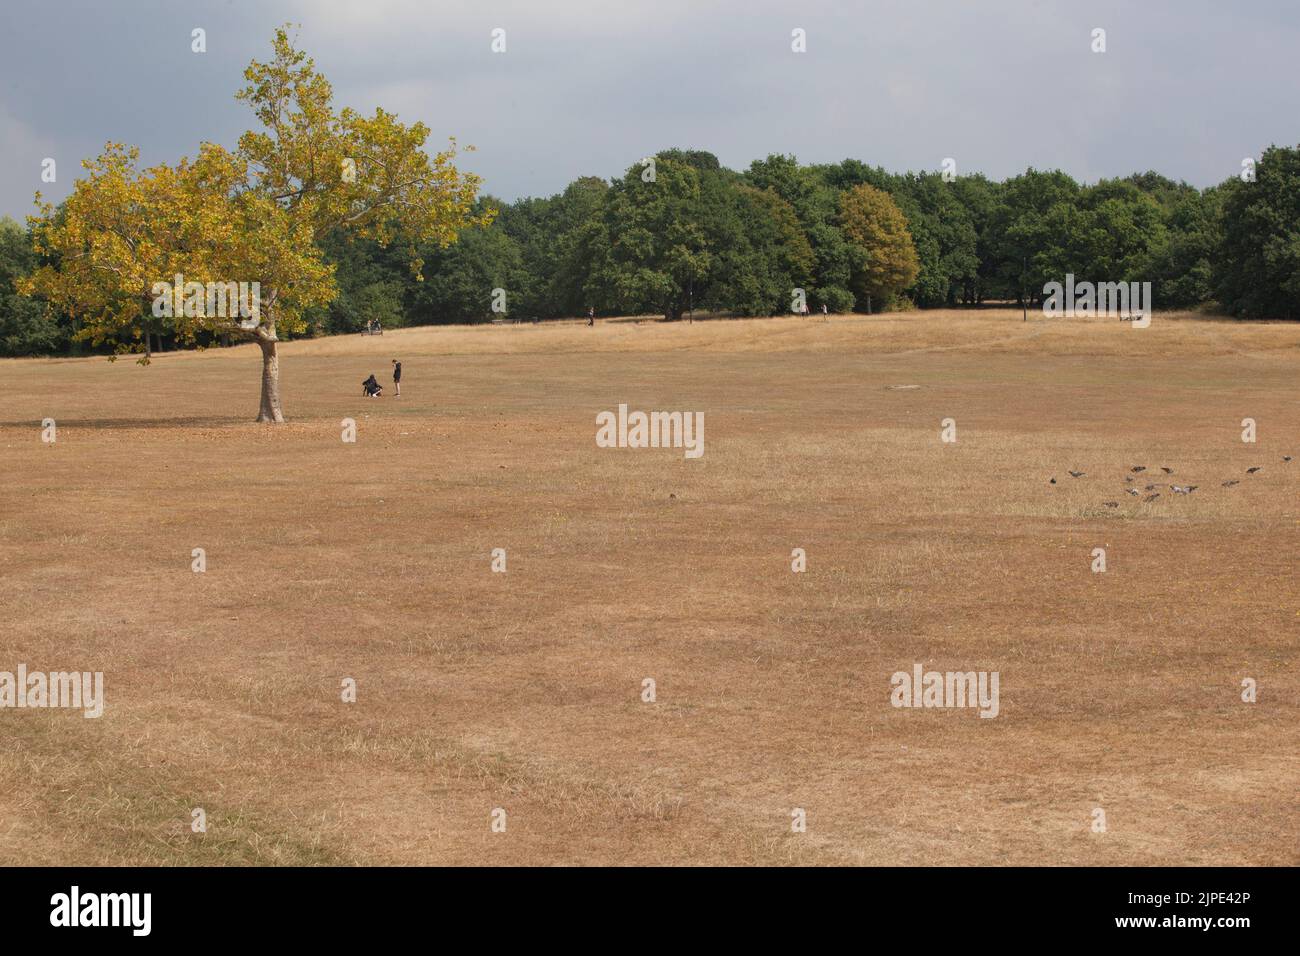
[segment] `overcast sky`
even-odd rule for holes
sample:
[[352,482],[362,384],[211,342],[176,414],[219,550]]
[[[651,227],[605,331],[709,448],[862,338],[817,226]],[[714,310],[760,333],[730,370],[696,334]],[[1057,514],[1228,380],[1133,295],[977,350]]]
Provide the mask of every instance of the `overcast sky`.
[[[978,170],[1000,179],[1029,167],[1060,168],[1087,182],[1150,168],[1201,187],[1223,180],[1268,145],[1300,143],[1300,4],[1294,0],[1075,2],[1044,0],[910,0],[894,3],[841,0],[569,0],[2,0],[0,27],[0,214],[24,217],[38,188],[57,201],[66,195],[83,159],[97,154],[108,139],[139,145],[146,164],[192,155],[202,139],[232,146],[253,117],[234,97],[249,59],[266,58],[275,25],[296,22],[298,41],[334,85],[337,103],[369,113],[379,106],[430,126],[435,150],[450,136],[478,148],[462,165],[484,177],[484,190],[504,198],[554,194],[580,175],[616,176],[643,156],[670,146],[707,149],[736,170],[770,153],[793,153],[804,163],[854,158],[892,170],[934,169],[953,156],[959,174]],[[44,157],[57,160],[57,183],[39,181]],[[206,30],[207,53],[190,52],[194,27]],[[491,52],[492,29],[506,30],[506,53]],[[791,52],[793,29],[806,30],[807,53]],[[1107,52],[1092,53],[1092,30],[1105,28]]]

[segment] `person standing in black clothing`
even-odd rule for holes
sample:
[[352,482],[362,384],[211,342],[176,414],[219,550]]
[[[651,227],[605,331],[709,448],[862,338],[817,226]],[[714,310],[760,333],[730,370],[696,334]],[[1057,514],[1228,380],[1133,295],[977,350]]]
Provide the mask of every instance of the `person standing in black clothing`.
[[393,379],[395,387],[395,397],[400,397],[400,385],[402,366],[400,361],[393,359]]

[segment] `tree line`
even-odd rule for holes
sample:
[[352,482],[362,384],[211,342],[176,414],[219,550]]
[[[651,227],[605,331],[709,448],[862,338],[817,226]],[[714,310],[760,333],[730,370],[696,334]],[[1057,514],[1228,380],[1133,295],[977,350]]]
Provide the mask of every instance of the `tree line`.
[[[837,164],[800,165],[794,156],[770,155],[741,172],[727,169],[708,151],[669,149],[634,164],[615,180],[582,176],[556,196],[505,202],[484,194],[473,199],[455,242],[403,235],[400,223],[376,236],[338,228],[318,239],[337,294],[305,305],[299,336],[357,332],[376,318],[387,328],[505,318],[528,320],[582,315],[653,314],[680,320],[690,309],[756,317],[826,309],[834,313],[965,306],[991,302],[1041,303],[1044,285],[1071,273],[1081,280],[1116,282],[1151,281],[1156,308],[1210,306],[1240,318],[1300,318],[1300,148],[1270,147],[1246,174],[1202,190],[1151,171],[1085,185],[1062,172],[1033,170],[998,183],[979,174],[893,173],[850,159]],[[38,295],[21,296],[14,284],[43,265],[28,230],[7,219],[0,226],[0,353],[7,355],[61,354],[71,349],[79,320]]]
[[504,290],[505,316],[524,320],[586,315],[654,314],[677,320],[689,309],[765,317],[797,311],[794,290],[801,290],[810,311],[842,312],[968,306],[991,302],[1042,303],[1044,285],[1072,273],[1081,280],[1116,282],[1151,281],[1156,308],[1210,307],[1241,318],[1297,318],[1300,289],[1300,149],[1272,147],[1263,153],[1250,182],[1236,176],[1204,191],[1150,171],[1084,186],[1063,172],[1030,170],[1000,183],[976,173],[947,180],[938,172],[895,174],[851,159],[837,164],[800,165],[793,156],[770,155],[741,172],[725,169],[711,153],[673,149],[632,165],[620,179],[579,178],[558,195],[507,202],[481,195],[475,212],[495,215],[489,225],[467,228],[450,247],[423,250],[424,280],[412,281],[401,260],[375,244],[335,244],[329,253],[338,266],[339,295],[314,320],[319,333],[357,332],[374,315],[387,327],[480,321],[493,318],[491,290]]

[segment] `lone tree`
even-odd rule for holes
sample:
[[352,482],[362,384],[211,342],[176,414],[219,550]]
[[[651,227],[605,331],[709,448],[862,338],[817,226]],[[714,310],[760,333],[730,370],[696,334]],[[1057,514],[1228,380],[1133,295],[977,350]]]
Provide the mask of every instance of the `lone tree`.
[[[349,109],[333,110],[331,86],[282,28],[276,30],[270,62],[252,62],[244,74],[248,85],[236,95],[252,107],[263,128],[243,134],[234,153],[212,143],[202,143],[197,160],[137,171],[135,151],[110,143],[99,159],[82,164],[89,172],[59,209],[37,199],[40,215],[31,218],[35,247],[48,260],[22,287],[81,319],[78,337],[97,343],[117,339],[119,352],[147,350],[147,331],[161,324],[183,341],[194,342],[200,332],[218,332],[257,341],[263,361],[259,423],[284,421],[279,394],[278,331],[304,331],[306,309],[330,302],[338,292],[320,245],[327,236],[403,242],[414,274],[420,279],[419,245],[449,246],[465,226],[488,224],[492,212],[475,215],[473,207],[480,179],[455,169],[456,144],[431,156],[423,150],[430,130],[420,122],[408,127],[380,108],[369,118]],[[177,274],[189,283],[259,283],[261,297],[253,321],[188,306],[161,319],[154,316],[154,284],[171,282]]]

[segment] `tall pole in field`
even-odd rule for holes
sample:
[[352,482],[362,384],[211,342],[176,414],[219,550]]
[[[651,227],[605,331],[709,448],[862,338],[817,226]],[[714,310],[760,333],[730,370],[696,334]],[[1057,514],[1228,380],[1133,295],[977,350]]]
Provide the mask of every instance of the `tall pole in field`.
[[1022,258],[1022,280],[1021,284],[1022,310],[1022,322],[1027,322],[1027,294],[1025,284],[1025,276],[1027,269],[1027,256]]

